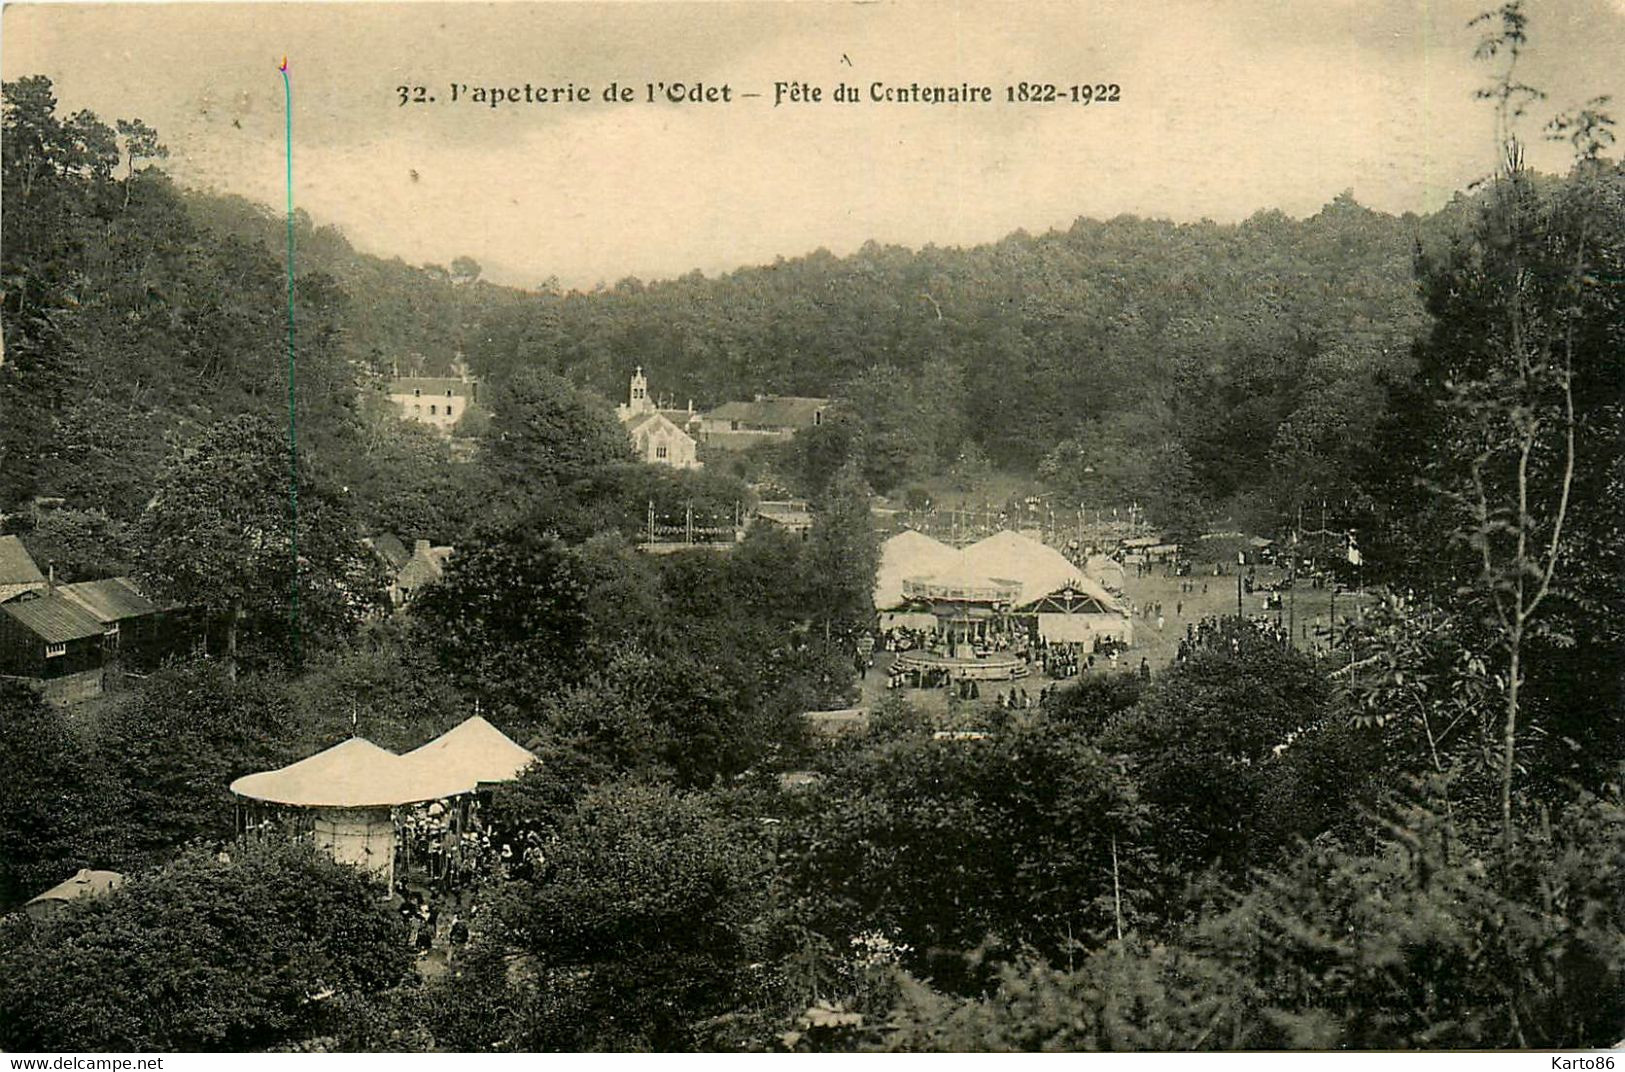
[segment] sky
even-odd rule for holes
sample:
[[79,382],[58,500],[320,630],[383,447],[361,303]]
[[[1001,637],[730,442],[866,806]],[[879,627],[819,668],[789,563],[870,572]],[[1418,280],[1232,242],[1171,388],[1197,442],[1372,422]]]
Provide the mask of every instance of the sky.
[[[1471,56],[1480,32],[1466,24],[1488,0],[1085,0],[1069,3],[765,2],[741,3],[6,4],[1,19],[0,67],[6,80],[41,73],[54,80],[60,111],[145,120],[171,149],[166,167],[182,183],[240,194],[280,210],[285,203],[284,54],[292,93],[294,203],[320,223],[337,226],[360,251],[421,263],[473,256],[490,280],[532,287],[553,276],[568,286],[724,271],[824,249],[845,255],[865,243],[964,246],[1126,213],[1179,220],[1239,221],[1263,209],[1309,216],[1346,188],[1362,203],[1390,213],[1432,211],[1494,163],[1492,113],[1473,93],[1493,72]],[[1562,171],[1563,148],[1538,142],[1545,118],[1605,93],[1625,102],[1625,0],[1536,0],[1520,78],[1548,92],[1526,123],[1534,166]],[[993,104],[881,104],[867,100],[873,82],[991,86]],[[525,86],[583,88],[587,103],[489,105],[452,99],[452,86]],[[1116,103],[1007,102],[1004,87],[1023,81],[1058,86],[1117,84]],[[730,88],[730,102],[644,102],[648,82]],[[773,104],[776,81],[822,86],[821,102]],[[603,102],[609,83],[635,87],[634,103]],[[421,86],[434,103],[400,105],[400,86]],[[845,81],[866,99],[837,104],[830,95]]]

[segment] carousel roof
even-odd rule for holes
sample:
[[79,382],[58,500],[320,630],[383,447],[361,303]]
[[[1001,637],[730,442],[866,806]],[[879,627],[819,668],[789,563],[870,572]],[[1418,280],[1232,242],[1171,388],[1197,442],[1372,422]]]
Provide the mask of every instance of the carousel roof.
[[236,795],[278,804],[314,808],[377,808],[425,801],[471,792],[475,783],[456,771],[435,769],[431,764],[410,761],[361,738],[351,738],[322,752],[279,769],[247,775],[232,782],[229,789]]
[[438,737],[403,756],[403,760],[473,783],[503,782],[513,780],[536,759],[533,753],[520,746],[482,717],[475,715]]
[[891,537],[882,544],[874,591],[874,604],[877,609],[889,609],[904,603],[904,582],[911,578],[924,577],[951,566],[958,558],[959,552],[946,544],[916,531],[908,530]]
[[914,598],[972,602],[1010,602],[1016,599],[1022,590],[1020,582],[1007,576],[994,576],[982,569],[967,551],[957,552],[954,564],[926,576],[910,577],[904,583],[904,594]]
[[1124,567],[1118,562],[1109,556],[1098,554],[1089,557],[1085,564],[1084,575],[1087,579],[1094,580],[1110,591],[1121,590],[1125,576]]
[[1029,537],[1010,531],[1003,531],[987,538],[966,549],[966,557],[977,568],[988,574],[1011,578],[1019,584],[1020,592],[1014,601],[1024,605],[1069,587],[1096,599],[1109,608],[1116,609],[1116,600],[1102,585],[1089,577],[1057,550]]
[[1027,607],[1052,594],[1066,592],[1097,602],[1105,613],[1121,610],[1115,597],[1096,579],[1089,576],[1058,551],[1029,536],[1004,530],[968,547],[931,572],[905,576],[901,594],[911,598],[967,602],[1011,603]]

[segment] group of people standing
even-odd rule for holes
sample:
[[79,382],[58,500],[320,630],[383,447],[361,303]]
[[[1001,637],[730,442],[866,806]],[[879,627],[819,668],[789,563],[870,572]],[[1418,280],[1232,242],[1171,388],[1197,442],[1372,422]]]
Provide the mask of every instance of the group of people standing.
[[529,879],[539,875],[545,861],[541,836],[533,827],[508,828],[482,824],[478,802],[471,802],[464,829],[459,833],[446,806],[438,802],[408,817],[403,828],[404,839],[411,846],[406,861],[400,873],[405,876],[399,911],[409,927],[411,946],[421,958],[444,946],[449,955],[469,942],[471,922],[478,912],[475,893],[484,882]]
[[1176,652],[1176,662],[1183,663],[1200,651],[1239,652],[1244,641],[1259,637],[1270,639],[1284,647],[1291,642],[1290,632],[1274,618],[1263,616],[1242,618],[1233,616],[1209,616],[1188,625]]
[[[398,909],[403,920],[408,926],[410,945],[420,957],[427,957],[437,946],[445,944],[452,952],[466,946],[470,938],[469,924],[462,914],[465,909],[461,898],[433,892],[408,889],[403,895]],[[443,913],[442,900],[453,906],[449,914]],[[466,908],[471,916],[478,909],[471,902]],[[446,925],[442,935],[442,921]]]

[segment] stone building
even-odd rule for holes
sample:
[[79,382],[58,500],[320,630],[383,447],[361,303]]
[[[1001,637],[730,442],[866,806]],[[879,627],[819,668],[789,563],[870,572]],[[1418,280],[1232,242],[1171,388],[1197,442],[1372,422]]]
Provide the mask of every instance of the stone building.
[[626,430],[639,460],[680,469],[699,469],[703,464],[697,458],[697,441],[686,429],[698,419],[691,406],[686,410],[660,409],[649,395],[647,380],[639,366],[631,378],[627,403],[617,407],[617,416]]

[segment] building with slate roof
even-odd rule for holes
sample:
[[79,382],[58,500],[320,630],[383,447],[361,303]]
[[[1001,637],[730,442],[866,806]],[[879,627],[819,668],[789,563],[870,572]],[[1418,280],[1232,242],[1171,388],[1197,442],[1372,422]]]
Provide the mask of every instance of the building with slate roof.
[[699,416],[697,426],[700,442],[725,449],[742,449],[761,443],[787,440],[799,432],[822,424],[831,400],[823,398],[788,396],[759,395],[752,401],[732,401]]
[[448,433],[468,410],[479,403],[479,382],[464,376],[449,377],[399,377],[389,381],[384,390],[389,400],[397,405],[402,418],[431,426]]
[[0,605],[0,675],[24,680],[39,689],[48,701],[67,704],[100,695],[103,690],[105,625],[95,614],[54,589],[46,588],[17,596]]
[[385,532],[378,536],[369,538],[364,541],[387,569],[393,574],[399,571],[411,557],[412,553],[398,536],[391,532]]
[[415,540],[413,550],[407,560],[395,574],[388,590],[393,604],[398,607],[410,602],[422,589],[439,582],[443,576],[446,565],[454,551],[452,546],[434,546],[426,539]]
[[647,380],[639,366],[631,378],[627,403],[617,407],[617,416],[626,430],[640,461],[682,469],[698,469],[703,465],[697,458],[697,443],[684,427],[697,417],[692,411],[668,410],[659,409],[649,394]]
[[0,536],[0,603],[25,592],[41,590],[47,587],[47,580],[18,536],[12,535]]

